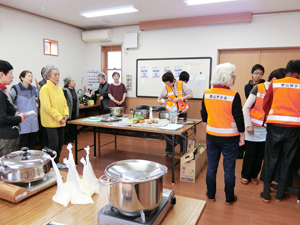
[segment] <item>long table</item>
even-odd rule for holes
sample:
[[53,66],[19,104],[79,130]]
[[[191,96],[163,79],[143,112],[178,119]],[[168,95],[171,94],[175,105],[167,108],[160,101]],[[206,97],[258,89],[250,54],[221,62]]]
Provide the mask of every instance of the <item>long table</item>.
[[[91,146],[94,146],[94,157],[97,157],[96,150],[96,135],[98,132],[98,154],[100,157],[100,147],[115,142],[115,150],[117,147],[117,135],[121,135],[137,137],[146,138],[162,139],[166,139],[172,146],[172,182],[174,185],[175,179],[174,173],[175,169],[175,140],[176,136],[180,136],[183,141],[183,151],[186,152],[187,143],[188,131],[193,131],[194,134],[196,134],[196,126],[202,122],[202,120],[194,119],[188,119],[195,122],[192,124],[186,124],[180,129],[175,131],[167,130],[161,130],[157,128],[146,127],[142,127],[126,126],[116,122],[105,122],[83,121],[84,117],[83,119],[79,119],[70,121],[67,123],[79,126],[90,127],[92,128],[94,135],[94,144]],[[101,146],[100,143],[100,133],[109,133],[114,135],[114,141],[106,143]],[[78,152],[84,149],[78,149],[77,141],[77,137],[76,135],[75,144],[75,162],[77,165],[78,159]],[[131,114],[129,115],[123,115],[123,117],[128,117],[132,116]]]
[[[11,225],[29,225],[27,224],[36,225],[47,225],[50,221],[67,225],[79,225],[98,224],[97,219],[97,212],[108,203],[107,191],[107,187],[100,187],[100,194],[94,194],[92,197],[94,204],[82,205],[74,205],[70,204],[66,207],[52,201],[52,199],[58,187],[55,185],[17,203],[13,203],[0,199],[1,215],[0,224]],[[178,196],[177,197],[175,192],[176,199],[176,203],[170,210],[164,219],[161,224],[165,225],[170,224],[196,224],[205,206],[206,201]],[[62,175],[66,178],[67,172],[60,171]]]

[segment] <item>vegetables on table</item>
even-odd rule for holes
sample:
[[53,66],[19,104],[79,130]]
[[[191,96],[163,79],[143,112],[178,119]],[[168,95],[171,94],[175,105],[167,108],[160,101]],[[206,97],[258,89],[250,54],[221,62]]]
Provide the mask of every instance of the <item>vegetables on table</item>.
[[139,121],[139,119],[135,117],[136,118],[133,118],[132,122],[134,123],[132,124],[137,124]]

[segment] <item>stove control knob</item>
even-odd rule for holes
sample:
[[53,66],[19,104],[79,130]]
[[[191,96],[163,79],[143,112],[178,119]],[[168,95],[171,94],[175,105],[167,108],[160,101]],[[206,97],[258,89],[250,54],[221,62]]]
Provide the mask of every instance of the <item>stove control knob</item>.
[[172,197],[171,202],[172,205],[175,205],[176,203],[176,197]]

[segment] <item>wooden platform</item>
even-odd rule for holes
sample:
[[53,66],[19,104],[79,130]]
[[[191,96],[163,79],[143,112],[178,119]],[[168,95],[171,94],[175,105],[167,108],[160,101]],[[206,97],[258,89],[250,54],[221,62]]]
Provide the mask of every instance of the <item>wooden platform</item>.
[[[56,192],[57,186],[53,186],[45,190],[18,203],[13,203],[0,199],[1,215],[0,224],[27,225],[37,225],[48,224],[50,221],[70,225],[82,225],[97,224],[97,212],[108,202],[107,193],[107,187],[101,187],[100,194],[94,194],[93,196],[94,204],[84,205],[74,205],[70,204],[66,207],[52,201],[52,197]],[[194,199],[180,196],[176,196],[177,202],[169,212],[164,220],[161,224],[196,224],[205,206],[206,202],[202,200]],[[65,177],[67,173],[62,171],[61,173]]]

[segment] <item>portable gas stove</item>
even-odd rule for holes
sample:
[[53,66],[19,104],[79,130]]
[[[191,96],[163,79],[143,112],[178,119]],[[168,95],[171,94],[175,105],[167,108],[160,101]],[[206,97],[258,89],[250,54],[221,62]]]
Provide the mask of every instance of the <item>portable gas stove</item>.
[[165,216],[172,207],[176,202],[176,200],[173,190],[163,189],[162,197],[162,201],[160,203],[155,209],[151,210],[147,210],[138,212],[139,216],[135,213],[129,214],[131,213],[125,213],[120,211],[109,203],[102,208],[97,214],[98,218],[98,225],[125,225],[132,224],[157,225],[161,223]]
[[0,180],[0,198],[14,203],[18,202],[47,188],[56,184],[56,177],[55,172],[50,172],[41,179],[36,181],[21,183],[11,183],[5,182]]

